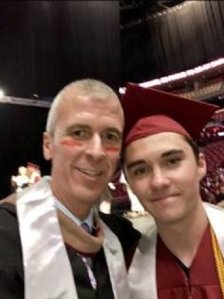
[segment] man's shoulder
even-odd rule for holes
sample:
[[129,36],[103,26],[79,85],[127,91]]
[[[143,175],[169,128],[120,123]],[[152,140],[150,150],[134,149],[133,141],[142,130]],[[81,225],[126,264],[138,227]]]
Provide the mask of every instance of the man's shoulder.
[[6,222],[4,221],[15,222],[13,223],[17,222],[16,208],[14,204],[7,202],[0,201],[0,225],[4,224]]
[[103,221],[113,232],[116,235],[120,242],[122,247],[125,259],[127,270],[129,267],[139,240],[141,236],[140,232],[135,229],[130,221],[124,217],[113,214],[106,214],[99,212],[100,216]]
[[134,228],[131,222],[127,219],[121,216],[113,214],[105,214],[101,212],[99,214],[102,221],[115,233],[122,244],[126,247],[132,246],[132,245],[137,243],[141,236],[140,232]]
[[16,209],[15,205],[14,205],[10,203],[1,203],[0,201],[0,241],[8,239],[18,239],[19,233],[18,222],[17,218]]
[[128,232],[127,231],[127,230],[131,232],[136,232],[139,236],[139,232],[135,229],[130,221],[124,217],[114,214],[107,214],[100,212],[99,213],[100,217],[112,230],[114,229],[124,231]]
[[18,224],[15,205],[8,203],[0,203],[0,245],[1,243],[0,250],[0,270],[4,267],[16,267],[21,264],[22,259],[21,256],[21,244],[20,240]]

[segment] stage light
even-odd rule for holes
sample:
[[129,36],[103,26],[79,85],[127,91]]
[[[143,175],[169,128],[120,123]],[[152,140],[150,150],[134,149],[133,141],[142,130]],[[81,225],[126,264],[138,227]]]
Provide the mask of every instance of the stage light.
[[4,97],[5,94],[3,90],[1,88],[0,90],[0,98]]

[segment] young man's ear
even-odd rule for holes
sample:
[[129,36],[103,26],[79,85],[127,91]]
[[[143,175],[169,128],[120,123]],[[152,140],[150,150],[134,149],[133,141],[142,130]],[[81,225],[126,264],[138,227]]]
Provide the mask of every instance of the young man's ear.
[[207,166],[205,156],[203,153],[199,153],[198,164],[199,174],[201,179],[206,175],[207,171]]
[[52,156],[52,139],[51,135],[47,132],[44,132],[43,135],[43,155],[46,160],[51,160]]

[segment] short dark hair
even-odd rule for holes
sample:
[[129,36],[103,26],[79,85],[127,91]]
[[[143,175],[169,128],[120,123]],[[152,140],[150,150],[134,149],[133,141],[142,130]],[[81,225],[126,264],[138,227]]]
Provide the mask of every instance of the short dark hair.
[[184,140],[189,144],[192,149],[194,155],[197,161],[198,161],[199,157],[200,150],[197,144],[190,138],[186,136],[183,136]]

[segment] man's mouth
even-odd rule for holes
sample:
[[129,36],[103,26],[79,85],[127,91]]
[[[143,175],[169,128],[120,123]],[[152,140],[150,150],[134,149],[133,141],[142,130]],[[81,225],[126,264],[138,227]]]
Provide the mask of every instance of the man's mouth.
[[80,172],[86,175],[93,177],[98,177],[102,175],[104,173],[100,170],[95,170],[84,168],[77,168]]
[[177,194],[166,194],[162,195],[153,197],[151,201],[153,202],[165,200],[169,198],[171,198],[177,196]]

